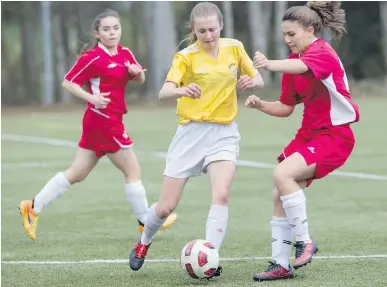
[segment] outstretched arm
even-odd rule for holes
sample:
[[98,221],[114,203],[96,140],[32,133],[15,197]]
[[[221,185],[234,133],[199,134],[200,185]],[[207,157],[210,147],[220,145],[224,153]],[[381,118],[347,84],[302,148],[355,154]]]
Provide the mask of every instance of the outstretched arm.
[[307,72],[309,68],[308,67],[302,60],[298,59],[287,59],[283,60],[268,60],[268,65],[267,63],[266,69],[272,72],[278,72],[290,74],[302,74]]
[[256,109],[261,111],[269,115],[277,117],[286,117],[290,116],[293,112],[294,110],[294,106],[289,106],[285,104],[284,104],[280,101],[271,102],[263,101],[258,97],[254,95],[248,97],[245,103],[245,107]]
[[265,55],[257,51],[254,57],[254,65],[256,69],[262,68],[268,70],[272,72],[279,72],[289,74],[302,74],[308,71],[309,69],[308,67],[302,60],[298,59],[273,60],[268,60]]

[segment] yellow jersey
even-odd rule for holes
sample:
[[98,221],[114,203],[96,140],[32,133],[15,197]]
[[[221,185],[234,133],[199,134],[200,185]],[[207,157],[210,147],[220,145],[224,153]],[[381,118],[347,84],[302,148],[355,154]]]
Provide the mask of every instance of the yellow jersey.
[[231,123],[237,115],[238,110],[237,103],[236,84],[239,76],[243,75],[247,75],[252,78],[259,72],[253,67],[253,62],[247,54],[242,43],[234,39],[219,38],[219,50],[217,58],[213,58],[200,46],[199,41],[182,50],[175,55],[170,69],[165,81],[175,82],[180,87],[184,87],[192,83],[199,85],[201,89],[201,95],[200,99],[195,99],[188,97],[182,97],[177,100],[177,114],[179,118],[178,123],[185,124],[191,121],[223,123]]

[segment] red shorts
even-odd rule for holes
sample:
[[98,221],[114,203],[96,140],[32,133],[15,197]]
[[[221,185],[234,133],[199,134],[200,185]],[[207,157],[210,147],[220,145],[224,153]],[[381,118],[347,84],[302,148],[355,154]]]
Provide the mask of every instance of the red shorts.
[[101,157],[108,153],[114,153],[123,148],[130,148],[133,144],[132,139],[127,134],[122,119],[122,115],[117,115],[115,116],[109,115],[110,119],[93,111],[94,110],[87,109],[84,115],[83,122],[83,129],[82,136],[79,142],[79,147],[94,151],[97,157]]
[[338,168],[344,165],[353,150],[355,143],[354,135],[349,125],[345,125],[343,126],[339,126],[324,128],[317,130],[310,130],[300,129],[295,137],[278,158],[279,163],[294,153],[297,152],[302,155],[308,165],[316,164],[315,176],[307,180],[307,187],[312,183],[313,179],[318,179],[324,177]]

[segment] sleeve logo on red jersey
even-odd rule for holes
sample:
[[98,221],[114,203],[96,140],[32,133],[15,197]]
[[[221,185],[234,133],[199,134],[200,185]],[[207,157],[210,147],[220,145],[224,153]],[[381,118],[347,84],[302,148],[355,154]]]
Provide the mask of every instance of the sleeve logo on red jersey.
[[317,153],[315,152],[315,148],[313,147],[307,147],[309,151],[313,154]]

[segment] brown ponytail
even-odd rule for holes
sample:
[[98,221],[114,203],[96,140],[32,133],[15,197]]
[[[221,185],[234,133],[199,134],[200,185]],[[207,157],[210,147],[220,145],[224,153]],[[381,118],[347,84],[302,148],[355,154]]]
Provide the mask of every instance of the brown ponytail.
[[341,2],[333,1],[310,1],[304,6],[295,6],[288,9],[285,13],[282,19],[284,21],[296,21],[305,27],[313,27],[316,33],[321,32],[323,28],[327,28],[331,30],[333,35],[336,39],[340,40],[346,31],[345,26],[346,21],[345,18],[345,11],[340,8]]

